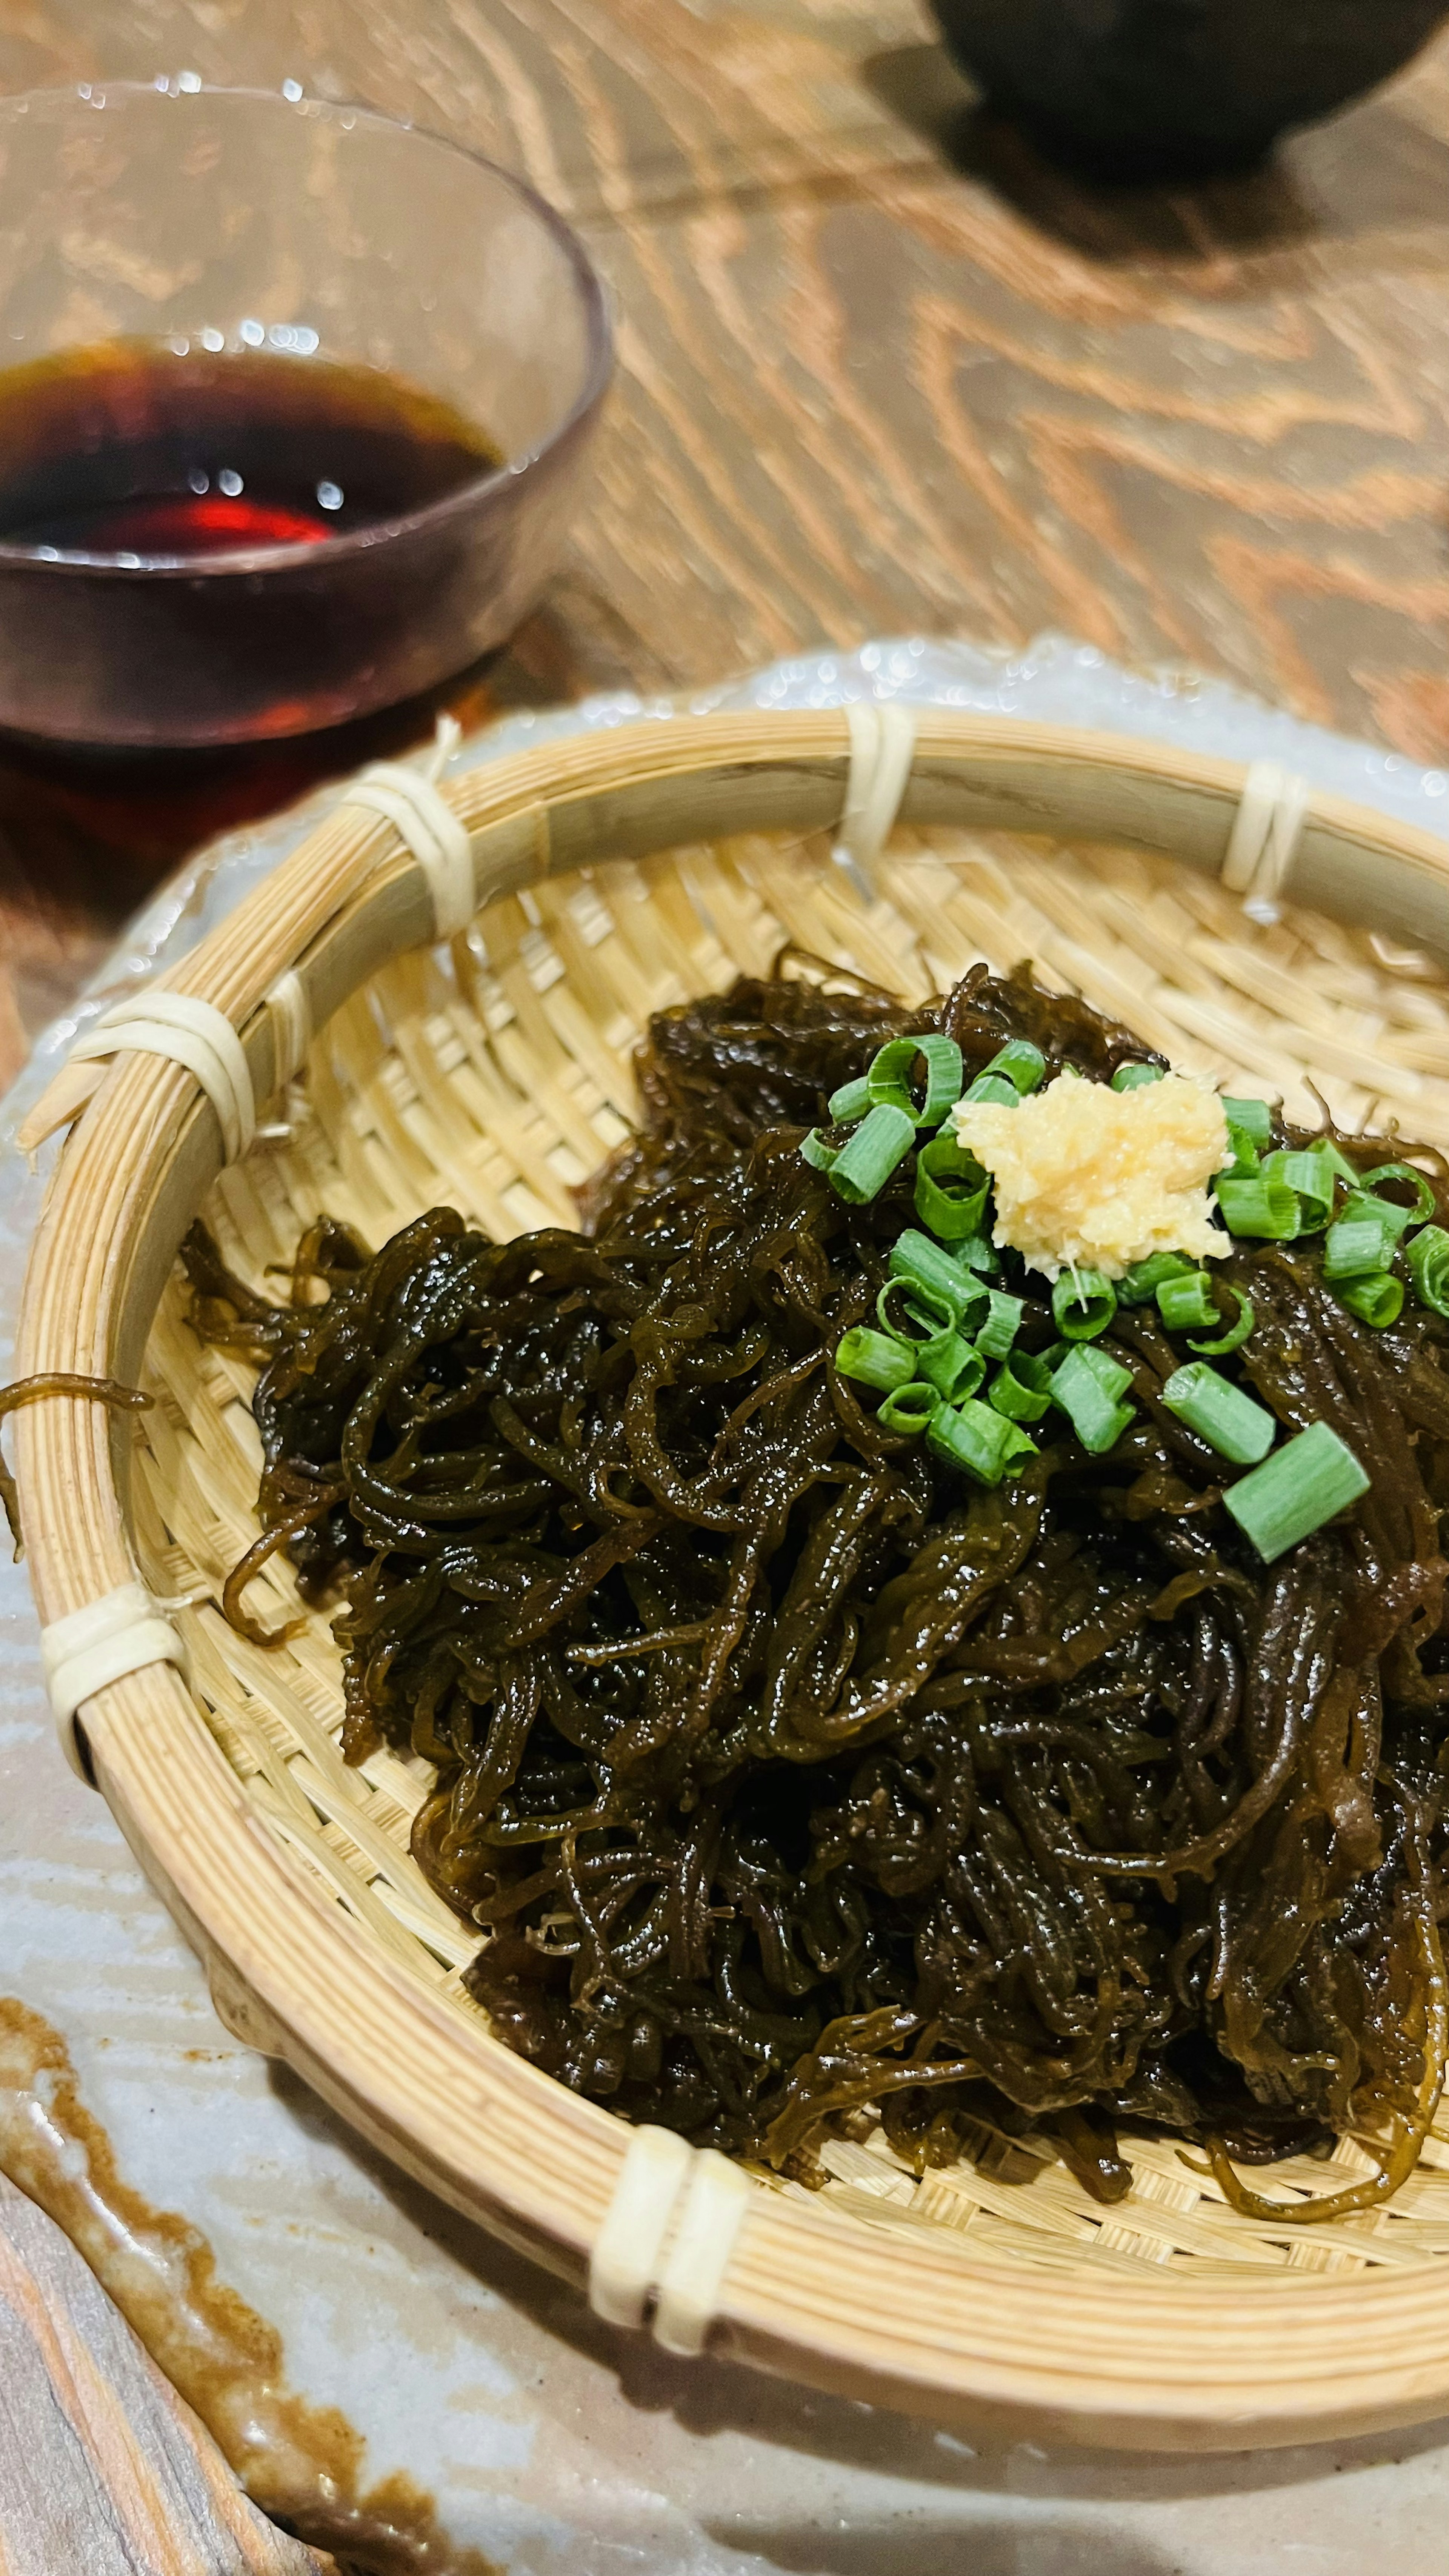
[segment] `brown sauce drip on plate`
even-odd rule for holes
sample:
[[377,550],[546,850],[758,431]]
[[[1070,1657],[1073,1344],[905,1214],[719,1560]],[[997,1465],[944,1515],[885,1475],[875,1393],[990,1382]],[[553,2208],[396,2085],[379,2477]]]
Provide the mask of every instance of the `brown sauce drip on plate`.
[[212,2251],[203,2233],[178,2213],[155,2209],[120,2176],[109,2138],[81,2100],[65,2042],[51,2025],[14,1998],[0,1998],[0,2169],[66,2233],[170,2382],[201,2418],[253,2501],[305,2541],[331,2552],[357,2576],[497,2576],[490,2562],[472,2548],[457,2549],[440,2526],[432,2498],[402,2473],[362,2487],[365,2442],[338,2409],[316,2406],[288,2385],[282,2336],[217,2275]]

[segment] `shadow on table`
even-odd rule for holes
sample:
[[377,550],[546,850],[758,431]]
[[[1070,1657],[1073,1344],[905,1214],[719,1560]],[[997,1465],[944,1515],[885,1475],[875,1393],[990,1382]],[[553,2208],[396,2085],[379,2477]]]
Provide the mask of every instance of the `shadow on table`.
[[963,2529],[923,2526],[915,2531],[864,2529],[855,2532],[806,2526],[795,2529],[711,2520],[704,2526],[713,2540],[742,2552],[754,2552],[768,2566],[791,2576],[1018,2576],[1092,2576],[1180,2576],[1180,2562],[1133,2539],[1083,2528],[1077,2521],[1025,2527],[1019,2514],[1006,2521],[982,2519]]
[[920,43],[883,49],[860,63],[858,76],[881,104],[964,176],[989,187],[1028,223],[1096,264],[1193,268],[1292,252],[1322,238],[1374,252],[1392,239],[1396,263],[1427,255],[1436,267],[1449,257],[1449,147],[1386,97],[1369,97],[1323,125],[1298,132],[1256,169],[1204,182],[1116,185],[1082,176],[1052,163],[1021,130],[992,111],[939,44]]
[[[271,2064],[270,2083],[301,2129],[343,2151],[406,2217],[486,2289],[570,2349],[612,2372],[626,2404],[644,2414],[667,2414],[698,2440],[727,2435],[906,2484],[934,2486],[943,2493],[1029,2501],[1039,2514],[1053,2505],[1107,2506],[1148,2497],[1159,2504],[1292,2487],[1338,2471],[1370,2470],[1446,2446],[1446,2423],[1329,2446],[1206,2456],[972,2443],[917,2418],[822,2394],[727,2361],[678,2362],[646,2337],[606,2326],[569,2287],[505,2247],[390,2165],[351,2131],[285,2065]],[[1021,2522],[995,2524],[988,2513],[971,2528],[895,2530],[884,2558],[882,2536],[773,2525],[769,2541],[731,2522],[713,2535],[739,2549],[753,2548],[781,2569],[824,2576],[1020,2576],[1007,2537]],[[1102,2536],[1063,2520],[1061,2560],[1049,2554],[1057,2524],[1053,2515],[1037,2525],[1031,2576],[1152,2576],[1169,2567],[1134,2540],[1118,2538],[1114,2558]]]

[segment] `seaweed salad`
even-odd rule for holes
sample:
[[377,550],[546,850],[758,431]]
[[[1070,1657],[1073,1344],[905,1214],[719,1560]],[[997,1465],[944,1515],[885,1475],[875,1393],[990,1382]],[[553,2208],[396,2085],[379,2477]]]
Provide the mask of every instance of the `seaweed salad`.
[[[1195,1239],[1123,1260],[1034,1262],[1005,1226],[1007,1143],[1042,1129],[1050,1100],[1123,1114],[1188,1083],[1085,1004],[981,967],[919,1012],[847,976],[787,958],[775,974],[658,1014],[641,1049],[639,1128],[583,1196],[581,1225],[497,1243],[439,1207],[372,1252],[337,1221],[311,1227],[281,1305],[231,1279],[199,1227],[184,1247],[198,1329],[260,1360],[261,1535],[227,1585],[227,1613],[252,1636],[244,1586],[273,1549],[287,1549],[307,1598],[338,1603],[350,1761],[389,1744],[437,1766],[412,1842],[428,1881],[484,1936],[468,1981],[505,2041],[576,2092],[809,2181],[826,2135],[874,2117],[914,2169],[953,2158],[979,2127],[1043,2133],[1100,2199],[1124,2193],[1134,2128],[1192,2141],[1239,2211],[1312,2220],[1383,2201],[1411,2171],[1438,2100],[1446,2052],[1444,1714],[1449,1705],[1440,1510],[1449,1507],[1449,1188],[1431,1149],[1289,1127],[1275,1107],[1195,1089],[1222,1138]],[[1355,2135],[1372,2172],[1286,2210],[1239,2171]]]

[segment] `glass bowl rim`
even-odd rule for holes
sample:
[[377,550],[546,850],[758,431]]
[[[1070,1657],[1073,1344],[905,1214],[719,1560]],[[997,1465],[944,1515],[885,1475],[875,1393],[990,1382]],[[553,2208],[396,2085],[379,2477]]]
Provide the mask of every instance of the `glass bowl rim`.
[[453,154],[500,182],[557,243],[570,270],[584,311],[586,345],[583,381],[570,406],[531,448],[413,511],[328,538],[325,546],[297,540],[205,554],[122,563],[114,554],[66,553],[48,557],[0,540],[0,565],[6,570],[131,581],[219,579],[335,563],[460,515],[494,490],[522,479],[564,444],[601,401],[613,374],[616,353],[606,288],[577,233],[562,214],[524,178],[471,147],[428,127],[359,103],[250,85],[202,82],[182,90],[163,80],[108,80],[101,75],[88,82],[40,86],[0,97],[0,127],[28,113],[32,106],[92,105],[102,114],[108,98],[245,101],[264,103],[289,112],[351,118]]

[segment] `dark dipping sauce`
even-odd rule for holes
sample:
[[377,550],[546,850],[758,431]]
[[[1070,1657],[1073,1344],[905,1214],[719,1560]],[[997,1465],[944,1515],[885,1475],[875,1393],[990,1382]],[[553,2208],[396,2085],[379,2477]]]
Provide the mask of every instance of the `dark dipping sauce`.
[[408,516],[495,469],[504,460],[483,430],[448,403],[380,369],[261,349],[178,354],[166,345],[120,341],[70,351],[0,374],[0,546],[145,564],[297,544],[317,545]]
[[[442,398],[377,367],[331,362],[304,328],[280,325],[291,345],[203,349],[197,341],[113,340],[0,372],[0,726],[9,742],[64,743],[70,751],[208,752],[323,732],[423,698],[503,640],[532,593],[540,532],[527,477],[498,472],[504,458],[487,429]],[[337,745],[327,767],[354,766]]]

